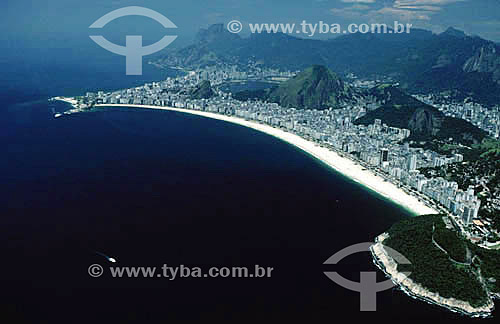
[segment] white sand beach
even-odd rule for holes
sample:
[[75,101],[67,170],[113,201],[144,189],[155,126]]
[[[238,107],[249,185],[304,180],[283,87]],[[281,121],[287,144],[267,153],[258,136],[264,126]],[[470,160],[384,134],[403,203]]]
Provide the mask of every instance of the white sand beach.
[[74,108],[78,108],[77,106],[78,102],[77,100],[71,97],[55,97],[52,99],[65,102],[71,104]]
[[196,115],[225,121],[251,128],[265,133],[285,141],[299,148],[323,162],[340,173],[366,187],[392,201],[417,215],[432,214],[438,214],[437,211],[427,206],[416,198],[408,194],[393,184],[376,175],[371,171],[366,169],[347,158],[342,157],[336,153],[304,139],[297,135],[278,129],[268,126],[238,118],[208,112],[176,108],[142,105],[120,104],[105,104],[94,106],[99,107],[123,107],[153,109],[174,111]]

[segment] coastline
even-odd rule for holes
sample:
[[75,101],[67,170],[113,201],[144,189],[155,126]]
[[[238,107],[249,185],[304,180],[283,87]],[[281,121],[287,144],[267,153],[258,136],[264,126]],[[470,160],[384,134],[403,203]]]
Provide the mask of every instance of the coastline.
[[430,291],[418,283],[407,277],[402,273],[397,271],[397,264],[384,249],[383,242],[389,237],[389,233],[384,233],[375,238],[375,244],[370,247],[371,252],[374,264],[389,278],[407,295],[415,299],[424,301],[430,304],[441,306],[451,311],[472,317],[478,317],[483,318],[491,316],[495,306],[491,295],[487,305],[480,307],[473,307],[467,302],[451,298],[446,298],[442,297],[437,293]]
[[393,184],[376,175],[371,171],[363,168],[362,166],[347,158],[342,157],[338,154],[305,139],[297,135],[265,125],[235,117],[208,112],[178,108],[146,105],[120,104],[99,104],[94,107],[108,107],[137,108],[163,110],[180,112],[220,120],[247,127],[267,134],[282,140],[298,148],[326,164],[331,168],[352,180],[402,207],[416,215],[438,214],[438,211],[429,207]]
[[57,96],[59,97],[54,97],[48,100],[50,100],[61,101],[70,104],[73,108],[69,110],[62,113],[55,114],[54,118],[55,117],[57,118],[63,115],[68,115],[74,113],[81,112],[83,108],[84,109],[88,107],[85,105],[80,106],[80,105],[76,99],[72,97],[65,97]]
[[77,106],[78,102],[77,100],[71,97],[63,97],[57,96],[59,97],[50,98],[53,100],[62,101],[68,103],[74,108],[78,108]]

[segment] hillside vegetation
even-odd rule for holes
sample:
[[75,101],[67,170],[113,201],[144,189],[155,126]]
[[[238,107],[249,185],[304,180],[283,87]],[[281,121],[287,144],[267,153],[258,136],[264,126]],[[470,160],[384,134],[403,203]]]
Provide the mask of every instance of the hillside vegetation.
[[[499,253],[487,251],[476,247],[472,252],[482,256],[481,261],[470,265],[460,263],[466,260],[467,243],[454,231],[447,230],[441,215],[429,215],[406,219],[392,226],[388,232],[390,236],[384,243],[402,254],[410,261],[412,265],[398,266],[399,271],[408,270],[412,271],[410,278],[431,291],[436,293],[445,298],[454,298],[468,302],[473,306],[482,306],[489,300],[487,289],[483,286],[479,273],[486,274],[500,280],[499,270],[495,268],[498,264]],[[448,253],[443,252],[433,241],[433,234],[440,247]]]

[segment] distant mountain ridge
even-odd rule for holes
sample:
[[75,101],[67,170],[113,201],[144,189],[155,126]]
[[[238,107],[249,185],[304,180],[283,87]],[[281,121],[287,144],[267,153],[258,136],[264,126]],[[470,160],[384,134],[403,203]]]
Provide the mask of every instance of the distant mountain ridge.
[[193,45],[170,52],[159,62],[166,65],[193,68],[226,63],[244,66],[250,61],[257,62],[263,66],[291,70],[302,70],[313,65],[325,65],[340,75],[352,72],[361,77],[372,77],[378,75],[392,76],[405,89],[412,92],[435,92],[450,91],[460,97],[471,97],[476,100],[488,104],[500,103],[500,45],[477,37],[468,36],[463,32],[452,27],[440,34],[413,28],[409,34],[358,34],[344,35],[328,41],[298,38],[281,33],[271,34],[266,33],[254,34],[247,38],[242,38],[238,35],[230,33],[223,24],[216,24],[199,32]]
[[215,65],[222,63],[228,63],[237,64],[239,60],[237,57],[229,54],[232,49],[239,44],[243,40],[236,34],[231,33],[221,24],[215,24],[206,29],[201,29],[196,36],[194,44],[188,46],[174,51],[168,54],[161,62],[171,66],[179,66],[191,68],[194,67],[201,67]]

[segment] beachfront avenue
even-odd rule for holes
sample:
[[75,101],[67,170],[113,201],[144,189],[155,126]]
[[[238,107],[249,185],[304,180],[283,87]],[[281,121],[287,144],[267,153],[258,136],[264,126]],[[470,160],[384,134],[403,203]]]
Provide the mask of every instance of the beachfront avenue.
[[[387,126],[379,120],[368,126],[356,125],[354,121],[365,115],[367,111],[377,109],[377,103],[364,98],[357,103],[323,110],[304,110],[282,107],[277,104],[255,100],[245,102],[234,99],[231,94],[218,89],[214,97],[207,99],[193,99],[187,94],[202,81],[210,81],[214,88],[226,83],[253,80],[286,80],[295,76],[296,72],[257,68],[243,71],[234,66],[189,70],[182,76],[133,88],[109,92],[100,91],[75,98],[53,98],[71,103],[72,109],[56,116],[111,106],[122,107],[173,110],[231,122],[258,130],[279,138],[292,144],[364,186],[391,200],[417,215],[442,213],[448,215],[451,222],[457,226],[468,239],[475,239],[489,236],[489,230],[482,227],[480,233],[471,219],[477,218],[481,202],[472,188],[461,190],[456,182],[439,177],[427,178],[418,169],[445,165],[464,161],[462,155],[444,156],[427,149],[410,147],[409,142],[403,143],[410,135],[410,130]],[[364,83],[351,82],[353,87],[367,87]]]

